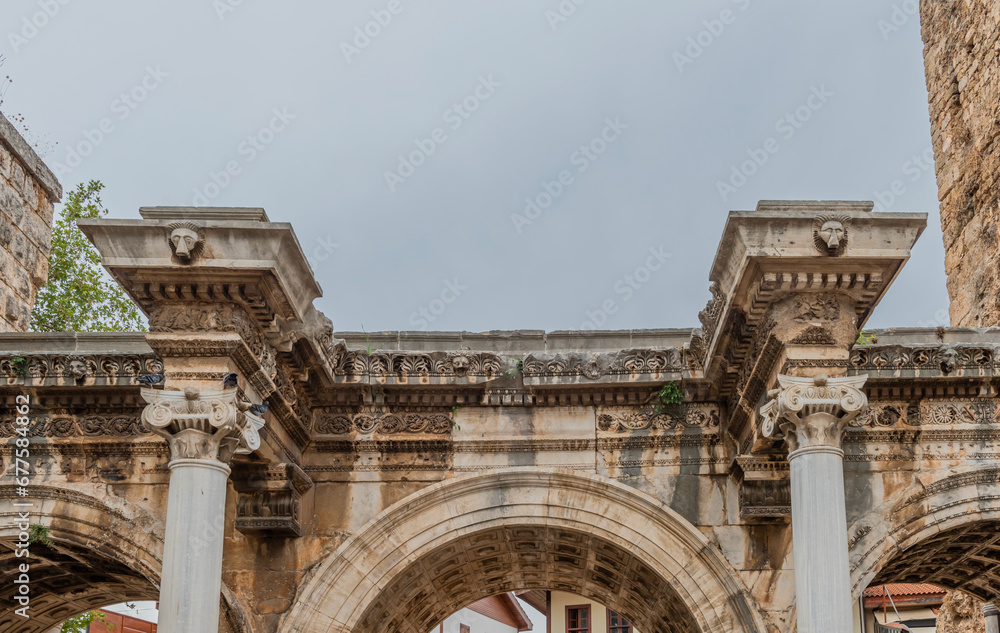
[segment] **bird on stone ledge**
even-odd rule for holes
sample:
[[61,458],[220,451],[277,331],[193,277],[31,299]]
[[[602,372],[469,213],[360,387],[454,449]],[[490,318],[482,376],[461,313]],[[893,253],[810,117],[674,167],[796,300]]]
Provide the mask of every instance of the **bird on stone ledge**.
[[157,384],[164,382],[165,376],[161,374],[145,374],[147,375],[140,376],[136,378],[136,382],[150,387]]
[[264,414],[267,412],[269,404],[268,400],[264,400],[263,404],[252,404],[250,407],[250,412],[254,414],[259,416]]
[[223,379],[223,386],[226,388],[234,388],[238,386],[238,375],[235,373],[227,373]]

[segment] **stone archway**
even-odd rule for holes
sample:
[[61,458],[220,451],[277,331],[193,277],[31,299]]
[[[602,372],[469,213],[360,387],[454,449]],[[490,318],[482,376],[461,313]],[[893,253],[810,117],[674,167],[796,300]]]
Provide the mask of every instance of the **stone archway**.
[[[44,631],[68,618],[90,609],[127,600],[156,600],[162,542],[153,529],[154,518],[124,504],[114,507],[95,497],[69,489],[35,484],[31,490],[33,504],[30,521],[51,528],[51,547],[35,543],[29,548],[30,556],[16,561],[27,561],[30,566],[30,620],[25,620],[8,609],[0,618],[0,633],[32,633]],[[14,554],[18,533],[15,509],[9,503],[15,499],[13,486],[4,486],[0,491],[6,509],[0,516],[0,544],[4,558],[10,558],[11,564],[4,566],[9,576],[16,568]],[[0,599],[6,604],[13,604],[13,575],[0,588]]]
[[[69,618],[89,610],[124,601],[157,600],[163,543],[161,522],[155,517],[124,501],[114,506],[102,499],[70,489],[33,484],[31,501],[35,503],[30,520],[50,528],[51,546],[31,545],[28,559],[15,559],[14,554],[18,533],[15,508],[9,504],[16,499],[13,486],[0,486],[0,499],[6,507],[0,514],[0,557],[7,561],[5,581],[0,589],[0,602],[13,605],[15,564],[26,560],[30,565],[31,593],[30,620],[25,620],[7,608],[0,616],[0,633],[41,633]],[[251,630],[244,611],[233,593],[223,584],[221,632],[245,633]]]
[[515,468],[441,482],[396,503],[354,535],[312,573],[279,630],[283,633],[422,633],[469,602],[503,591],[515,589],[563,589],[595,599],[631,618],[644,633],[687,632],[758,632],[764,629],[733,569],[699,531],[672,510],[643,493],[606,478],[563,471]]
[[871,584],[903,582],[907,583],[924,582],[934,584],[946,589],[963,591],[985,601],[1000,598],[1000,469],[979,469],[951,476],[930,484],[890,506],[888,522],[880,512],[871,512],[850,527],[853,590],[855,595]]

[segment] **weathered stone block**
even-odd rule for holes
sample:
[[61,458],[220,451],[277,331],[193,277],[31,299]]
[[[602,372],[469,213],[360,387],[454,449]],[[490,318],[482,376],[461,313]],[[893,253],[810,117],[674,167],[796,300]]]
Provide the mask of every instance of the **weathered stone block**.
[[0,210],[15,224],[20,223],[23,218],[24,212],[24,204],[16,189],[11,186],[6,182],[0,181]]
[[13,235],[13,226],[6,214],[0,212],[0,248],[8,249]]

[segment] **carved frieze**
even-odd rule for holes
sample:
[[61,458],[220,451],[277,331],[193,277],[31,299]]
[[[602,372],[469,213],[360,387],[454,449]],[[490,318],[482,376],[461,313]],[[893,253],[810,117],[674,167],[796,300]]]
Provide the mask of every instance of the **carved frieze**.
[[[258,330],[252,317],[245,308],[237,304],[216,302],[195,302],[191,303],[170,302],[155,304],[150,312],[149,331],[155,333],[210,332],[231,332],[239,334],[268,379],[273,380],[277,370],[274,351]],[[179,348],[178,355],[186,355],[190,353],[183,338],[179,338],[177,342]],[[160,345],[169,352],[169,344],[161,341]],[[215,351],[211,350],[207,352],[214,355]]]
[[658,409],[652,406],[640,407],[601,407],[597,413],[597,426],[600,431],[624,433],[643,430],[663,431],[668,430],[679,430],[695,428],[716,432],[720,423],[718,406],[713,405],[689,404]]
[[848,423],[850,427],[891,427],[901,423],[913,425],[919,424],[919,405],[915,403],[912,407],[906,403],[899,403],[881,404],[870,404],[868,408]]
[[958,424],[973,424],[986,425],[1000,423],[1000,408],[996,404],[996,400],[988,399],[965,402],[937,403],[924,403],[927,413],[926,420],[927,424],[949,425]]
[[319,412],[314,425],[314,432],[321,435],[348,435],[353,433],[393,435],[398,434],[420,434],[443,435],[450,433],[453,422],[449,414],[441,412],[390,412],[374,407],[362,407],[362,411],[357,413]]
[[[135,415],[86,415],[77,417],[73,416],[39,416],[34,418],[27,431],[28,436],[55,439],[90,437],[137,437],[150,433],[143,427],[137,411]],[[13,417],[0,421],[0,437],[13,437],[15,433]]]
[[240,306],[229,303],[197,302],[190,303],[173,302],[169,303],[157,303],[150,313],[149,332],[182,332],[187,331],[210,332],[238,332],[246,339],[251,337],[254,330],[250,317]]
[[981,375],[985,373],[991,375],[996,369],[996,350],[992,347],[969,345],[911,346],[890,345],[856,346],[851,352],[849,363],[851,368],[857,371],[878,372],[891,372],[921,375],[951,375],[960,372],[964,375]]
[[586,382],[610,378],[616,381],[627,381],[647,379],[657,380],[666,375],[675,374],[679,376],[685,368],[681,348],[632,349],[611,353],[588,353],[530,354],[523,360],[522,367],[525,384],[545,384],[567,379]]
[[710,288],[711,298],[704,309],[698,315],[700,323],[702,324],[702,337],[706,345],[710,345],[715,335],[725,302],[725,297],[718,282],[713,282]]
[[792,344],[830,346],[836,345],[836,340],[829,331],[819,326],[810,326],[804,330],[790,341]]
[[369,353],[364,350],[353,350],[342,354],[335,369],[335,375],[356,383],[366,378],[391,379],[402,382],[427,380],[431,378],[462,379],[473,381],[480,378],[489,380],[499,377],[506,367],[505,359],[492,352],[391,352],[378,351]]
[[832,322],[840,319],[840,300],[835,296],[828,294],[802,294],[795,298],[795,315],[794,320],[802,322]]
[[133,378],[146,373],[163,373],[163,363],[153,355],[82,354],[78,355],[58,354],[54,355],[6,356],[0,358],[0,377],[4,378],[8,384],[15,384],[20,381],[29,380],[36,383],[43,382],[47,384],[77,384],[81,382],[100,384],[116,384],[122,381],[131,382]]

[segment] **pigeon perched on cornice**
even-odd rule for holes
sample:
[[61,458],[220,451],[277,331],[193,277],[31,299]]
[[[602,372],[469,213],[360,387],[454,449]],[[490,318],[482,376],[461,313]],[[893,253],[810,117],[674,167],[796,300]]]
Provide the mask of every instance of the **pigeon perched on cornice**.
[[164,382],[165,376],[161,374],[146,374],[136,378],[136,382],[150,387],[157,384]]
[[223,379],[223,386],[226,388],[234,388],[238,386],[238,375],[235,373],[227,373]]
[[261,404],[254,404],[250,406],[250,412],[256,415],[260,416],[266,413],[268,409],[269,403],[267,399]]

